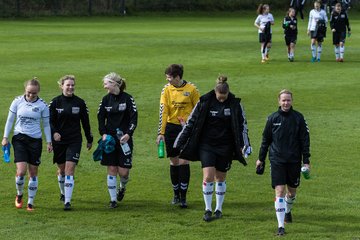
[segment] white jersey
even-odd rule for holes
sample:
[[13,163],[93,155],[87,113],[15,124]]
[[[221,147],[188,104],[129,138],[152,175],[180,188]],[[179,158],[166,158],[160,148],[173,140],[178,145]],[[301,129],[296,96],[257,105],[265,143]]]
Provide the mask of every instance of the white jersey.
[[24,96],[17,96],[13,101],[10,107],[8,119],[6,123],[4,137],[8,137],[14,120],[14,116],[16,116],[16,120],[14,130],[14,136],[20,133],[35,138],[41,138],[42,134],[41,127],[41,119],[44,127],[44,131],[46,138],[46,142],[51,142],[51,137],[49,121],[49,109],[46,103],[40,98],[33,102],[28,102]]
[[[264,14],[258,15],[258,16],[255,21],[255,24],[260,26],[261,29],[264,29],[266,24],[269,22],[274,23],[274,18],[272,14],[270,13],[266,14]],[[259,28],[258,33],[262,33],[262,32]],[[272,33],[272,30],[271,31]]]
[[325,11],[321,9],[320,12],[314,9],[310,11],[309,16],[308,29],[307,27],[308,31],[315,31],[317,22],[320,20],[324,20],[326,24],[328,21],[327,15]]

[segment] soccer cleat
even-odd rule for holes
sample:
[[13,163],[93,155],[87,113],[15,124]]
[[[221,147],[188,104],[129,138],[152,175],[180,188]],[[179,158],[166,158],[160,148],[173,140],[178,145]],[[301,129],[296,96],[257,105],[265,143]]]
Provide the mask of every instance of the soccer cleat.
[[219,219],[222,218],[222,212],[220,210],[216,210],[214,213],[214,217],[215,219]]
[[203,219],[204,221],[209,222],[213,220],[212,216],[212,212],[210,210],[206,210],[204,214]]
[[180,208],[187,208],[188,206],[186,200],[182,199],[184,200],[181,200],[180,204]]
[[265,59],[266,61],[270,59],[269,54],[266,54]]
[[291,57],[290,60],[290,62],[294,62],[294,57]]
[[175,195],[171,203],[171,204],[175,205],[180,203],[180,197],[177,195]]
[[311,60],[312,63],[316,62],[316,58],[314,57],[312,57]]
[[119,201],[119,202],[123,200],[125,194],[125,190],[127,189],[123,188],[119,188],[117,192],[117,201]]
[[292,223],[292,215],[290,211],[289,213],[285,213],[285,217],[284,222],[287,223]]
[[285,235],[285,229],[283,227],[279,227],[278,230],[277,234],[278,236],[282,236]]
[[341,58],[340,57],[339,62],[344,62],[343,58]]
[[336,58],[336,62],[340,62],[340,59],[338,58]]
[[27,211],[32,212],[30,211],[34,211],[34,208],[32,204],[27,204]]
[[16,195],[15,204],[16,208],[20,209],[21,207],[22,209],[23,203],[23,198],[22,200],[23,195]]
[[263,59],[262,58],[261,63],[266,63],[266,61],[267,60]]
[[68,202],[64,204],[64,211],[68,211],[71,210],[71,206],[70,202]]
[[118,205],[116,201],[110,201],[109,206],[109,208],[113,209],[118,207]]
[[64,202],[65,200],[65,195],[64,194],[60,194],[60,201]]
[[319,59],[318,57],[317,62],[320,62],[320,58]]

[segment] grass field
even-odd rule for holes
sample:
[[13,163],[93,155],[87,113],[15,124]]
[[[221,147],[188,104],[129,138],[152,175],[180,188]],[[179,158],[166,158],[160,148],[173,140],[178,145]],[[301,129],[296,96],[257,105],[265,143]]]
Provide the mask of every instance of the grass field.
[[[171,17],[154,16],[117,18],[55,18],[0,21],[0,53],[1,81],[0,124],[2,132],[9,106],[14,97],[23,93],[23,82],[36,75],[42,83],[40,95],[47,102],[60,93],[56,81],[65,74],[73,74],[77,77],[76,94],[85,99],[90,110],[92,131],[98,139],[96,114],[99,101],[106,92],[102,88],[101,78],[110,71],[116,71],[127,79],[128,91],[136,100],[139,113],[139,124],[134,136],[135,148],[131,177],[125,198],[117,209],[111,210],[107,208],[109,199],[106,183],[106,169],[93,161],[90,153],[84,147],[75,176],[75,188],[72,201],[73,211],[64,213],[59,197],[55,167],[52,163],[52,154],[43,153],[39,176],[39,188],[35,203],[36,211],[32,213],[14,208],[15,186],[14,180],[15,164],[0,163],[0,239],[242,239],[273,239],[277,226],[273,201],[274,193],[270,186],[269,168],[262,177],[255,174],[255,164],[266,116],[277,109],[276,95],[282,88],[290,88],[294,93],[294,107],[305,115],[311,130],[312,178],[302,182],[293,212],[294,223],[286,226],[286,239],[360,239],[360,207],[358,150],[360,143],[360,86],[359,82],[360,28],[359,18],[350,15],[353,34],[346,44],[345,63],[335,63],[331,36],[325,40],[321,63],[310,63],[310,42],[306,34],[306,22],[299,22],[300,29],[294,64],[288,62],[281,27],[282,16],[278,15],[273,30],[273,47],[271,51],[271,61],[267,64],[260,64],[260,49],[256,30],[253,26],[254,16],[239,17],[234,12],[231,16]],[[201,169],[198,162],[192,163],[192,173],[188,199],[189,209],[183,210],[169,204],[172,197],[167,160],[158,160],[155,142],[158,124],[158,109],[160,92],[165,82],[163,71],[169,63],[182,63],[185,68],[184,79],[195,83],[203,95],[212,88],[219,73],[228,74],[231,91],[241,98],[246,111],[254,154],[249,159],[247,168],[235,161],[227,179],[228,188],[223,209],[224,218],[207,224],[201,220],[204,208],[201,189]]]

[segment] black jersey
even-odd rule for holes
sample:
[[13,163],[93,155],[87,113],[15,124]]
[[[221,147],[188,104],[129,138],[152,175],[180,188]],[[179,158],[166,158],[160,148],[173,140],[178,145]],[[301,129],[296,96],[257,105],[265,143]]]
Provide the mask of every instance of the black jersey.
[[351,31],[349,23],[348,17],[345,11],[341,11],[340,13],[333,11],[332,15],[331,13],[330,23],[331,29],[335,29],[337,33],[338,32],[346,32],[346,28],[349,30],[347,31]]
[[292,18],[288,16],[286,16],[283,21],[283,25],[284,33],[286,36],[293,36],[298,34],[297,22],[297,18],[295,17]]
[[131,95],[130,95],[125,92],[121,92],[119,95],[109,94],[104,96],[100,104],[97,116],[98,120],[99,127],[99,131],[100,135],[107,134],[114,136],[116,135],[116,129],[118,128],[124,132],[124,134],[128,134],[132,136],[137,125],[137,119],[138,115],[136,105],[134,100]]
[[62,144],[60,143],[66,144],[74,142],[82,142],[81,126],[82,124],[88,144],[93,142],[93,138],[90,127],[88,109],[84,100],[74,95],[70,97],[67,97],[63,95],[59,95],[53,99],[50,103],[49,107],[50,111],[50,122],[52,135],[56,132],[61,135],[61,141],[56,143]]

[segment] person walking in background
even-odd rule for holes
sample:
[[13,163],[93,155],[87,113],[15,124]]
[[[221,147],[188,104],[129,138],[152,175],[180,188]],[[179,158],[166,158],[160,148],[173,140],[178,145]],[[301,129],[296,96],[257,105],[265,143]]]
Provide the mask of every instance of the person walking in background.
[[[326,38],[326,27],[328,20],[326,13],[323,9],[320,8],[321,4],[321,1],[317,0],[314,3],[314,9],[310,11],[307,32],[311,39],[311,51],[312,55],[311,62],[320,62],[322,50],[322,41],[323,43],[325,36]],[[317,47],[316,45],[317,42]]]
[[351,8],[351,0],[341,0],[341,3],[343,11],[345,11],[347,14],[348,12]]
[[261,54],[262,58],[261,62],[264,63],[268,60],[269,60],[269,54],[271,47],[272,38],[272,34],[271,25],[274,25],[274,20],[273,16],[270,12],[270,8],[268,4],[260,4],[258,7],[257,11],[258,15],[254,23],[254,25],[258,30],[259,37],[259,41],[261,45]]
[[278,235],[285,235],[284,222],[288,223],[292,223],[292,217],[291,210],[296,197],[296,189],[300,184],[301,161],[310,170],[310,139],[308,126],[303,116],[300,112],[293,110],[292,104],[293,102],[293,95],[289,90],[283,89],[278,96],[279,109],[268,117],[263,133],[262,143],[259,152],[259,158],[256,162],[256,168],[264,168],[266,156],[268,151],[271,168],[271,181],[272,186],[275,190],[275,208],[278,225]]
[[[226,179],[227,171],[230,169],[233,158],[239,160],[243,165],[247,165],[242,154],[249,155],[251,150],[245,113],[239,99],[234,96],[230,91],[226,76],[219,76],[214,89],[202,96],[189,118],[185,126],[177,138],[174,145],[176,148],[181,149],[180,157],[186,158],[192,160],[201,160],[203,172],[203,183],[202,187],[205,206],[204,221],[208,222],[214,219],[218,219],[222,217],[222,207],[226,191]],[[212,215],[212,197],[214,189],[215,184],[216,206],[213,217]]]
[[343,11],[340,3],[336,3],[334,10],[331,15],[330,21],[330,25],[333,37],[333,43],[335,47],[334,52],[335,50],[336,61],[339,62],[343,62],[345,50],[346,28],[348,32],[349,37],[351,34],[351,30],[347,13]]
[[49,106],[50,114],[50,121],[52,136],[53,152],[54,150],[53,162],[57,164],[58,169],[57,171],[58,177],[57,175],[60,191],[60,200],[64,202],[64,210],[71,210],[71,202],[74,185],[74,179],[75,167],[79,162],[82,143],[81,125],[83,127],[87,141],[87,149],[90,150],[92,146],[93,138],[90,127],[89,116],[88,109],[84,100],[74,95],[75,87],[75,76],[71,75],[65,75],[60,79],[58,83],[62,91],[62,94],[56,97],[51,101]]
[[297,19],[295,15],[295,9],[291,8],[290,7],[283,21],[283,27],[284,31],[285,41],[287,48],[288,58],[290,62],[294,62],[294,54],[298,31],[297,26]]
[[[126,86],[125,79],[113,72],[106,75],[103,79],[103,84],[108,93],[102,98],[97,115],[100,135],[102,136],[102,141],[106,141],[110,138],[114,139],[116,142],[114,151],[108,153],[104,152],[102,156],[101,164],[107,167],[107,184],[110,197],[109,208],[115,208],[118,206],[117,201],[121,201],[124,197],[126,189],[126,185],[129,180],[129,173],[132,166],[133,142],[132,137],[137,126],[138,113],[135,102],[132,96],[125,92]],[[120,178],[120,184],[117,191],[117,174]],[[129,151],[122,151],[125,146],[131,149]]]
[[187,208],[186,196],[189,185],[190,175],[190,168],[189,161],[179,157],[179,150],[173,147],[175,140],[199,99],[199,92],[195,85],[183,79],[183,74],[184,70],[182,65],[178,64],[172,64],[165,69],[165,74],[167,83],[162,90],[160,100],[159,122],[158,135],[156,141],[158,145],[161,140],[165,142],[167,155],[170,159],[170,174],[174,195],[172,202],[172,204],[176,204],[180,203],[180,208]]
[[300,13],[300,16],[302,20],[304,20],[303,7],[304,9],[305,1],[307,0],[291,0],[290,5],[291,8],[295,9],[295,14]]
[[52,151],[51,136],[49,120],[49,110],[47,105],[38,95],[40,91],[40,84],[36,77],[24,83],[25,91],[24,95],[16,97],[11,104],[10,107],[4,131],[4,136],[2,140],[2,146],[5,146],[10,143],[8,139],[15,119],[14,133],[12,139],[12,143],[14,150],[14,161],[16,165],[16,175],[15,179],[17,194],[15,200],[15,207],[19,209],[23,207],[23,197],[26,171],[29,175],[28,190],[28,194],[27,211],[34,211],[34,201],[38,188],[38,168],[41,163],[42,145],[42,136],[41,121],[46,140],[48,153]]

